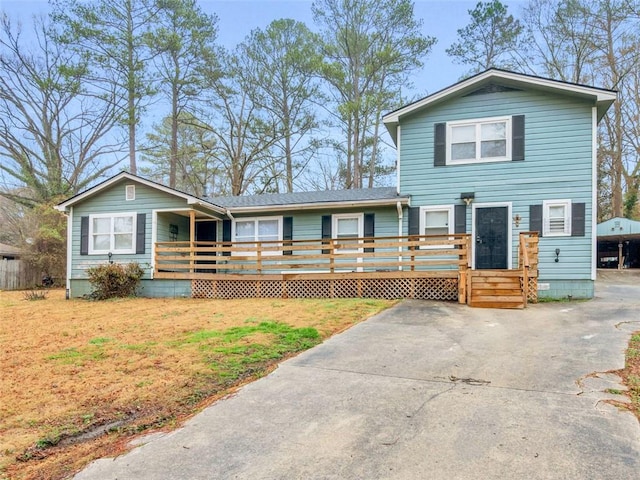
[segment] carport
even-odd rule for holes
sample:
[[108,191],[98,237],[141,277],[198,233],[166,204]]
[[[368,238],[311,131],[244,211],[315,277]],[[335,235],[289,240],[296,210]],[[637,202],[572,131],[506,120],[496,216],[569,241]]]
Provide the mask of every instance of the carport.
[[620,270],[624,268],[640,268],[640,221],[636,221],[625,218],[617,217],[601,223],[597,225],[597,238],[598,268],[616,268]]

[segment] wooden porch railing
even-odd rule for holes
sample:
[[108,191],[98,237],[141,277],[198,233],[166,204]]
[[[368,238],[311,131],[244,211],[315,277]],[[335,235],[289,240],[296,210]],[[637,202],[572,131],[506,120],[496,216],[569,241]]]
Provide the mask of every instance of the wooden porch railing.
[[[405,294],[410,298],[432,298],[423,289],[432,288],[440,291],[438,299],[456,300],[460,303],[472,303],[472,293],[477,292],[477,302],[495,305],[500,296],[505,296],[505,280],[493,281],[488,277],[495,276],[512,279],[515,296],[519,298],[520,287],[524,304],[537,298],[537,260],[538,238],[536,231],[520,234],[518,269],[499,271],[472,271],[470,265],[471,237],[467,234],[336,239],[295,240],[251,242],[159,242],[155,244],[154,279],[188,279],[206,289],[211,289],[226,298],[238,298],[232,295],[265,295],[266,290],[271,289],[269,295],[295,295],[294,288],[316,288],[332,292],[342,285],[347,285],[360,295],[362,289],[377,287],[380,294],[393,298],[401,298]],[[236,288],[245,288],[244,293],[234,293]],[[383,289],[397,289],[392,294]],[[255,291],[248,282],[255,282]],[[422,289],[419,296],[416,289]],[[474,277],[478,286],[474,287]]]
[[445,235],[305,240],[246,242],[157,242],[155,246],[155,278],[212,278],[220,276],[251,274],[257,275],[272,274],[316,274],[352,272],[408,271],[413,272],[431,270],[465,271],[469,264],[469,235],[464,234]]

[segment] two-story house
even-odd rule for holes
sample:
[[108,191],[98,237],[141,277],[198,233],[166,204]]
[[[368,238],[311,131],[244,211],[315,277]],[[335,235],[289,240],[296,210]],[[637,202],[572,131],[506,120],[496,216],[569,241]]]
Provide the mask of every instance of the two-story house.
[[102,263],[136,261],[146,268],[142,294],[152,296],[372,296],[430,298],[468,301],[471,272],[518,270],[522,265],[522,239],[526,232],[538,232],[534,272],[539,296],[583,298],[593,297],[596,250],[595,224],[597,172],[597,125],[617,96],[613,91],[492,69],[455,84],[386,115],[383,120],[397,148],[397,187],[234,197],[199,198],[123,172],[57,206],[69,216],[67,289],[71,297],[89,293],[86,268]]

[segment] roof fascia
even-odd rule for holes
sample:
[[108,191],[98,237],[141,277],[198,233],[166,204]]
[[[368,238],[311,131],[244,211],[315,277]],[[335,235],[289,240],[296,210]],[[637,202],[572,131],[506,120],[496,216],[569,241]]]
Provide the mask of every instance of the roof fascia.
[[397,145],[397,127],[402,117],[452,96],[463,94],[473,89],[477,85],[493,79],[507,81],[508,86],[516,85],[530,86],[548,90],[554,90],[578,96],[592,98],[596,102],[598,109],[598,121],[602,118],[609,107],[617,99],[617,92],[610,90],[570,83],[495,69],[491,69],[450,86],[420,100],[392,112],[383,117],[383,121],[394,141]]
[[199,205],[219,213],[224,214],[226,210],[216,205],[210,203],[196,197],[183,193],[171,188],[145,179],[136,175],[131,174],[127,172],[122,172],[81,193],[74,196],[55,206],[56,209],[63,212],[70,206],[74,205],[124,179],[139,183],[154,189],[185,199],[188,205]]
[[344,208],[382,206],[394,206],[399,202],[403,205],[409,205],[410,201],[409,197],[397,197],[399,198],[389,199],[369,200],[346,202],[320,202],[296,204],[258,206],[236,207],[228,207],[233,214],[240,213],[267,212],[279,212],[287,210],[320,210],[330,208]]

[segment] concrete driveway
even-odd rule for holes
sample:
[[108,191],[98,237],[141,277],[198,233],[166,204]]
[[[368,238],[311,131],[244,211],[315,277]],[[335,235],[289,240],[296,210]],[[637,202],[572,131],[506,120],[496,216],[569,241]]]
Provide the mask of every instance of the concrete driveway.
[[599,283],[594,301],[532,305],[524,311],[472,309],[460,305],[408,300],[281,365],[273,374],[245,387],[236,394],[213,405],[172,433],[151,435],[141,440],[145,444],[118,458],[97,460],[75,478],[80,479],[563,479],[638,479],[640,474],[640,426],[635,417],[602,401],[621,396],[604,393],[605,388],[619,388],[615,375],[599,373],[622,368],[630,332],[640,329],[640,286]]

